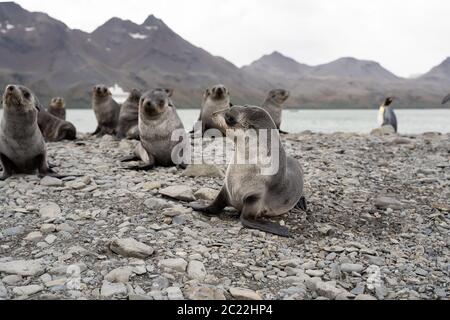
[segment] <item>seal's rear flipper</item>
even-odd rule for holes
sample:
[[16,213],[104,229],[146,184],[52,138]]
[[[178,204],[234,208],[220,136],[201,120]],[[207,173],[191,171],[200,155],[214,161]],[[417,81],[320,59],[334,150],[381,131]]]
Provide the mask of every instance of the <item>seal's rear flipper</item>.
[[130,156],[122,158],[121,160],[120,158],[120,162],[128,162],[137,161],[141,160],[136,156],[134,155],[130,155]]
[[264,232],[269,233],[283,237],[290,237],[289,229],[278,224],[273,222],[261,220],[250,220],[246,219],[242,214],[240,220],[244,227],[251,229],[259,230]]
[[308,209],[307,202],[305,197],[301,197],[300,201],[297,203],[296,208],[300,209],[304,211],[307,211]]

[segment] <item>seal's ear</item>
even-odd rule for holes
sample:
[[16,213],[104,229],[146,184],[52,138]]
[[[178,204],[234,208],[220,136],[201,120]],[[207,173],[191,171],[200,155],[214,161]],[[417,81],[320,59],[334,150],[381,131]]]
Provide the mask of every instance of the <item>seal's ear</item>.
[[174,92],[174,90],[169,88],[165,88],[167,89],[164,89],[168,95],[168,97],[172,97],[172,96]]
[[207,98],[211,95],[211,92],[209,88],[207,89],[206,90],[204,94],[204,98],[206,99]]

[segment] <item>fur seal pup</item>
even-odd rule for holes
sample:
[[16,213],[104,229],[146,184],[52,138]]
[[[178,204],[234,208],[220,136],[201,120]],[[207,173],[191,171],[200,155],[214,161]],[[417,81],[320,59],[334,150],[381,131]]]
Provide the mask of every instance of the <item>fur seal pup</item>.
[[282,89],[274,89],[269,92],[267,97],[263,103],[262,108],[267,111],[274,121],[281,134],[288,134],[280,129],[282,120],[283,104],[290,98],[290,92],[286,90]]
[[170,89],[156,89],[142,94],[139,104],[139,122],[140,142],[137,146],[133,155],[122,160],[122,162],[126,162],[140,160],[144,162],[144,165],[126,168],[132,170],[150,170],[156,166],[169,167],[178,165],[185,167],[182,163],[174,163],[172,156],[173,149],[180,143],[172,140],[172,133],[176,130],[182,130],[184,133],[184,126],[175,109],[170,98],[174,91]]
[[76,140],[76,134],[77,134],[75,126],[71,123],[67,121],[61,119],[53,115],[48,112],[39,104],[35,105],[38,110],[38,125],[41,132],[47,142],[56,142],[64,140]]
[[442,104],[443,105],[450,101],[450,94],[448,95],[443,99]]
[[97,129],[92,135],[102,136],[107,134],[111,135],[115,135],[119,120],[120,111],[120,107],[118,103],[113,99],[110,90],[104,85],[98,85],[93,88],[92,97],[92,107],[95,113],[97,119],[98,125]]
[[50,175],[56,177],[62,177],[55,174],[53,170],[49,168],[44,138],[38,126],[38,108],[39,102],[36,96],[26,87],[17,85],[8,85],[5,90],[3,96],[3,116],[0,123],[0,162],[3,169],[3,174],[0,178],[0,180],[5,180],[15,174],[34,174],[38,172],[40,176]]
[[[202,134],[209,129],[219,129],[217,125],[213,119],[213,114],[221,110],[231,107],[230,93],[228,89],[223,85],[217,85],[207,89],[206,90],[203,96],[203,100],[201,112],[198,121],[201,121],[202,125]],[[195,132],[193,130],[191,133]]]
[[395,113],[391,106],[392,102],[394,101],[394,97],[388,97],[380,107],[379,111],[378,120],[380,126],[383,127],[383,126],[390,125],[394,128],[397,134],[398,128],[397,118]]
[[[262,108],[250,106],[235,106],[230,109],[220,113],[216,118],[223,132],[227,131],[227,137],[246,142],[236,145],[236,151],[234,155],[234,161],[229,165],[226,176],[224,186],[215,201],[210,204],[202,202],[194,202],[190,204],[193,209],[211,215],[218,215],[226,207],[233,207],[239,211],[242,224],[246,227],[282,236],[289,236],[288,229],[278,224],[260,218],[265,217],[274,217],[282,215],[297,207],[307,211],[306,202],[303,189],[304,185],[302,168],[297,160],[286,155],[276,125],[268,113]],[[280,166],[269,175],[263,174],[263,162],[247,162],[250,164],[240,164],[236,159],[238,153],[252,155],[249,151],[250,144],[246,138],[247,131],[252,129],[259,137],[264,131],[271,142],[269,144],[259,143],[258,147],[263,148],[267,146],[262,153],[271,161],[277,161]],[[279,143],[276,149],[271,148],[273,140],[270,139],[276,139]]]
[[66,116],[65,101],[63,98],[57,97],[52,99],[49,106],[47,110],[50,114],[60,119],[65,120],[66,120]]
[[134,129],[138,127],[139,111],[139,101],[141,97],[142,93],[136,89],[132,89],[126,101],[122,104],[119,116],[119,122],[117,130],[117,136],[119,139],[128,138],[137,139],[139,138]]

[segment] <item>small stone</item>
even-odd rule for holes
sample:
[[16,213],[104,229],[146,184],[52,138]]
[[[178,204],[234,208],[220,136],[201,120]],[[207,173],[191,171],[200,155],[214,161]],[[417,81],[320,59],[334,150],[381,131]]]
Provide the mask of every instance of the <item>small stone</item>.
[[170,287],[166,289],[169,301],[170,300],[175,301],[180,300],[184,300],[184,297],[182,292],[180,288],[178,287]]
[[110,245],[110,249],[115,253],[121,255],[125,257],[133,258],[146,259],[154,253],[154,249],[145,244],[139,242],[131,238],[126,239],[117,239],[112,241]]
[[24,239],[25,240],[31,242],[38,242],[42,240],[43,238],[43,236],[41,232],[37,231],[36,232],[32,232],[27,235]]
[[215,165],[199,164],[201,165],[189,165],[187,169],[182,173],[182,176],[191,177],[205,177],[218,178],[222,178],[226,175],[225,174],[222,170]]
[[171,204],[161,199],[151,198],[153,199],[147,199],[144,203],[144,204],[148,209],[152,210],[157,211],[168,208],[171,208],[172,206]]
[[362,272],[364,270],[364,266],[360,264],[353,264],[345,263],[341,265],[341,271],[347,273],[357,272],[358,273]]
[[181,186],[174,186],[168,187],[162,190],[160,190],[160,194],[161,194],[168,197],[182,201],[188,201],[186,202],[194,201],[196,200],[194,195],[190,187],[179,185]]
[[42,186],[51,187],[59,187],[63,186],[63,181],[57,178],[52,177],[48,176],[47,176],[43,178],[40,183]]
[[404,207],[402,203],[399,201],[393,198],[387,197],[380,197],[375,200],[375,207],[382,210],[390,208],[396,210],[401,209]]
[[110,283],[106,281],[103,284],[100,292],[102,296],[108,298],[117,295],[126,295],[128,292],[127,287],[122,283]]
[[165,267],[180,272],[185,272],[188,264],[184,259],[180,258],[172,258],[174,259],[169,259],[161,260],[158,265],[161,267]]
[[75,190],[79,190],[83,189],[87,186],[84,182],[80,181],[69,181],[71,182],[67,182],[66,185],[67,187]]
[[160,189],[162,186],[161,182],[147,182],[141,187],[146,191],[151,191],[156,189]]
[[66,285],[67,281],[67,279],[65,278],[59,278],[61,279],[57,279],[46,282],[45,285],[47,288],[58,287],[62,287]]
[[56,226],[53,224],[44,224],[42,225],[41,226],[40,230],[43,234],[47,234],[52,233],[56,231]]
[[25,233],[25,228],[21,226],[16,226],[18,227],[14,227],[6,229],[2,231],[3,235],[7,237],[17,236],[21,235]]
[[53,244],[57,239],[58,238],[54,235],[49,235],[45,238],[45,242],[47,242],[49,244]]
[[21,276],[15,275],[7,275],[9,276],[5,276],[2,280],[3,283],[8,285],[10,286],[14,286],[23,281],[23,278]]
[[306,274],[309,276],[314,277],[321,277],[325,275],[323,274],[325,274],[323,270],[306,270],[305,273]]
[[191,279],[196,280],[203,281],[205,278],[207,274],[204,264],[202,262],[193,260],[189,264],[187,270],[188,275]]
[[55,203],[48,203],[46,204],[40,208],[39,213],[40,217],[43,219],[47,220],[54,219],[58,219],[61,215],[61,210],[59,206]]
[[40,275],[44,273],[45,269],[39,261],[33,260],[19,260],[17,261],[12,261],[8,262],[0,263],[0,272],[8,274],[26,276],[31,276]]
[[133,273],[132,268],[128,267],[122,267],[124,268],[119,268],[115,269],[110,272],[105,276],[105,280],[111,283],[128,283]]
[[253,300],[258,301],[262,300],[261,296],[256,292],[248,289],[238,288],[230,288],[230,293],[233,297],[234,298],[238,300]]
[[0,282],[0,301],[4,299],[7,299],[8,297],[8,292],[5,286]]
[[75,228],[70,225],[66,223],[59,224],[61,225],[56,226],[56,231],[61,232],[73,233],[75,232]]
[[223,301],[227,300],[222,289],[203,286],[205,287],[199,287],[191,288],[188,292],[188,299],[196,301],[211,301],[216,300]]
[[169,209],[164,209],[162,213],[167,217],[175,217],[181,215],[192,213],[193,210],[190,208],[186,208],[182,206],[175,206],[177,207],[167,208]]
[[209,188],[202,188],[198,190],[194,195],[197,200],[201,200],[212,201],[216,199],[219,193],[219,191]]
[[45,288],[41,285],[31,285],[27,286],[17,287],[13,288],[13,293],[18,296],[29,296],[37,293],[43,290]]

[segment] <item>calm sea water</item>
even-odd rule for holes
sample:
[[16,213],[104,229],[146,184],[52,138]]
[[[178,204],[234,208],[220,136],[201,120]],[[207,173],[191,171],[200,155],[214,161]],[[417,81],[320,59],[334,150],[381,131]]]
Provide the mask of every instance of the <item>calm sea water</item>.
[[[374,128],[378,127],[377,118],[378,114],[378,110],[303,110],[288,110],[283,113],[283,122],[282,129],[292,133],[297,133],[307,130],[324,133],[343,132],[368,133]],[[432,109],[430,110],[396,110],[399,123],[399,132],[406,134],[415,134],[427,132],[437,132],[446,133],[450,132],[450,109]],[[68,120],[72,122],[80,132],[93,132],[96,127],[96,121],[95,116],[92,110],[76,110],[68,109],[67,114]],[[198,118],[199,114],[199,110],[180,110],[179,108],[178,112],[186,128],[190,130]]]

